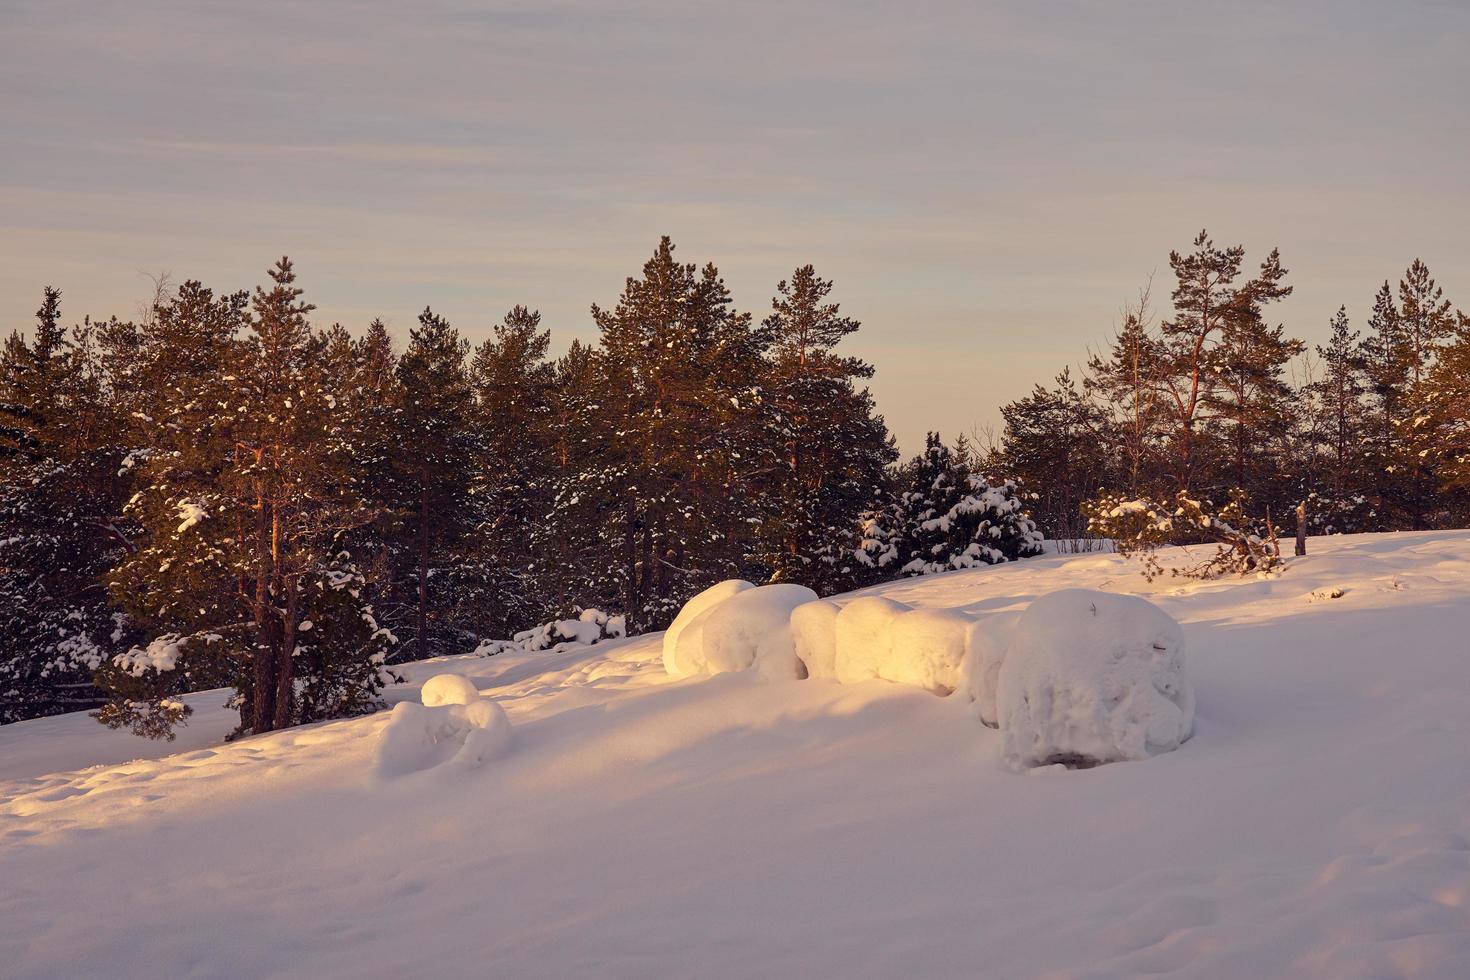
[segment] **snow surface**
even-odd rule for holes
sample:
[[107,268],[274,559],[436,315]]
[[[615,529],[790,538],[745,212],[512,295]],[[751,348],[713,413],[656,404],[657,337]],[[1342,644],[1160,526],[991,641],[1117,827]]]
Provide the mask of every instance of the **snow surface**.
[[1192,734],[1196,699],[1184,668],[1184,636],[1177,622],[1144,598],[1085,589],[1065,589],[1036,598],[1019,619],[999,675],[997,698],[1006,761],[1021,767],[1065,762],[1077,766],[1142,759],[1179,748]]
[[1039,595],[1070,587],[1145,594],[1182,627],[1198,702],[1195,735],[1176,752],[1090,770],[1010,770],[1002,760],[1002,734],[980,725],[966,696],[937,697],[901,683],[763,682],[753,671],[682,679],[667,675],[657,634],[556,652],[442,659],[401,668],[410,681],[386,692],[393,701],[419,702],[419,685],[438,672],[464,673],[515,725],[515,750],[473,770],[446,766],[385,780],[376,771],[379,739],[391,712],[221,743],[236,719],[219,691],[188,697],[197,712],[174,744],[139,741],[78,714],[0,727],[0,973],[7,977],[699,976],[1410,977],[1470,977],[1470,532],[1312,538],[1309,555],[1273,579],[1147,583],[1116,554],[1060,556],[893,582],[868,592],[919,608],[959,607],[980,623],[1021,612]]

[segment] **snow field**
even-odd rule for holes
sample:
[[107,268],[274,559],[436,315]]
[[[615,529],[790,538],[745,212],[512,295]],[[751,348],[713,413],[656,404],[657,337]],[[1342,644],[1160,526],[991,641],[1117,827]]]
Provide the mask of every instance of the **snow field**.
[[[667,674],[657,634],[567,650],[438,659],[398,668],[409,680],[385,692],[390,702],[421,699],[420,684],[445,671],[462,673],[505,708],[516,729],[515,751],[449,779],[369,780],[390,712],[224,742],[237,717],[219,691],[186,696],[197,711],[174,744],[137,740],[78,713],[0,727],[0,967],[9,978],[382,977],[434,975],[527,977],[768,976],[1063,978],[1181,977],[1406,978],[1462,980],[1470,968],[1470,531],[1319,539],[1277,579],[1147,583],[1118,555],[1067,555],[889,583],[866,594],[1013,623],[1036,598],[1066,588],[1140,592],[1181,625],[1199,698],[1196,737],[1180,752],[1059,775],[1049,766],[1018,776],[1001,764],[1004,736],[978,727],[963,684],[947,699],[899,684],[763,683],[752,670],[687,683]],[[791,614],[797,650],[809,615]]]

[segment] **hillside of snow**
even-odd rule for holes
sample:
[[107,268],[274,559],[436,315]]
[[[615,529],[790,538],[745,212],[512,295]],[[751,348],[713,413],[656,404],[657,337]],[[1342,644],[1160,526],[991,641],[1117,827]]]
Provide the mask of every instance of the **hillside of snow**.
[[1470,531],[1313,538],[1309,554],[1273,579],[1149,583],[1115,554],[1056,556],[896,582],[865,591],[914,605],[1013,616],[1044,592],[1077,587],[1145,595],[1182,625],[1196,703],[1194,737],[1171,753],[1084,770],[1014,770],[1002,763],[1002,733],[982,726],[965,699],[887,682],[771,679],[752,672],[674,678],[664,671],[661,633],[562,652],[449,658],[412,665],[389,701],[419,701],[419,685],[446,670],[463,674],[510,719],[510,738],[479,766],[379,767],[379,741],[391,712],[221,743],[234,721],[218,691],[193,696],[196,713],[173,744],[143,742],[78,714],[0,727],[0,974],[9,977],[446,976],[563,977],[1038,976],[1470,977]]

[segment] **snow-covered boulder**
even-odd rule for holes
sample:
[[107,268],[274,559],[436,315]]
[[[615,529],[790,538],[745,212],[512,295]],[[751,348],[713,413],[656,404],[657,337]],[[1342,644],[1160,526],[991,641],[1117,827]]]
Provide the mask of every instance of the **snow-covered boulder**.
[[421,700],[424,706],[467,705],[481,700],[478,688],[470,680],[462,675],[453,673],[443,673],[431,677],[421,687]]
[[1006,760],[1017,767],[1063,763],[1073,767],[1140,759],[1175,749],[1193,733],[1194,695],[1184,672],[1184,637],[1178,624],[1164,612],[1142,598],[1070,588],[1037,598],[1020,617],[999,673],[998,710]]
[[880,666],[878,675],[881,679],[922,688],[936,694],[947,695],[955,690],[974,620],[961,610],[940,608],[915,608],[897,615],[891,622],[888,657]]
[[[721,602],[741,592],[755,588],[749,581],[732,579],[723,581],[700,592],[687,601],[666,631],[663,638],[663,660],[666,672],[671,675],[681,676],[698,672],[694,667],[680,662],[678,656],[679,641],[683,633],[706,612]],[[699,643],[691,643],[689,649],[699,650]]]
[[504,751],[511,741],[511,724],[499,703],[481,698],[474,684],[460,674],[438,674],[424,683],[421,695],[423,703],[401,702],[394,709],[389,722],[379,735],[376,763],[379,776],[390,778],[441,765],[463,768],[472,768]]
[[971,617],[957,609],[915,608],[890,599],[870,596],[857,598],[843,607],[835,618],[835,677],[844,684],[878,679],[920,687],[942,695],[954,691],[965,652]]
[[883,665],[888,659],[891,649],[892,622],[897,616],[912,608],[903,603],[877,596],[863,596],[845,604],[835,618],[835,676],[838,681],[845,684],[878,679]]
[[793,679],[801,676],[800,662],[796,656],[790,626],[793,609],[817,599],[816,593],[807,587],[791,584],[777,584],[740,590],[709,606],[684,627],[676,638],[674,660],[681,673],[710,675],[755,669],[760,676],[782,679]]
[[790,618],[790,628],[796,656],[802,663],[809,678],[833,679],[836,675],[836,620],[840,607],[835,603],[825,600],[817,600],[800,605],[793,609]]
[[1000,671],[1016,624],[1020,616],[1019,612],[985,613],[970,623],[966,644],[966,654],[959,673],[958,690],[973,703],[981,721],[992,729],[999,726],[997,698]]

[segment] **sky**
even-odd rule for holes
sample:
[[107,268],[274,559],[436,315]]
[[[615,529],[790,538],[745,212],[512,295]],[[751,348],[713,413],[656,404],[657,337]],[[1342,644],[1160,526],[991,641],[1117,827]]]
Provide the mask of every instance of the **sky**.
[[666,233],[684,261],[716,262],[741,308],[763,316],[778,281],[806,262],[836,283],[833,296],[864,328],[845,343],[879,369],[871,387],[903,450],[916,452],[929,428],[948,435],[998,426],[999,407],[1107,340],[1121,309],[1153,275],[1154,309],[1168,312],[1169,255],[1206,227],[1220,244],[1245,244],[1252,265],[1278,245],[1296,293],[1277,310],[1291,334],[1319,343],[1340,303],[1360,327],[1378,285],[1421,256],[1455,302],[1470,308],[1470,2],[1366,2],[723,3],[421,2],[129,2],[0,0],[0,328],[26,328],[48,283],[61,288],[67,319],[134,315],[158,271],[226,290],[256,285],[277,256],[290,254],[321,325],[385,319],[401,338],[427,304],[476,341],[515,303],[541,309],[556,348],[595,336],[589,305],[610,305]]

